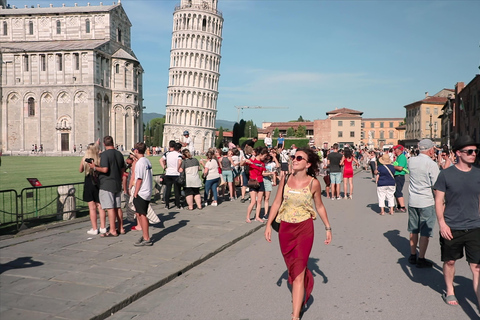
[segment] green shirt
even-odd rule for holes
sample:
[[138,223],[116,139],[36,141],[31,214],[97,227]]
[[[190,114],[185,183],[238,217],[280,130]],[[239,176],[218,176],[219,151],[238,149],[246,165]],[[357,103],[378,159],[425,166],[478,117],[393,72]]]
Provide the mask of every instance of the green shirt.
[[407,160],[404,154],[403,153],[399,155],[396,160],[395,163],[392,164],[395,166],[399,166],[403,167],[403,170],[401,171],[395,171],[395,175],[406,175],[404,174],[408,173],[408,165]]

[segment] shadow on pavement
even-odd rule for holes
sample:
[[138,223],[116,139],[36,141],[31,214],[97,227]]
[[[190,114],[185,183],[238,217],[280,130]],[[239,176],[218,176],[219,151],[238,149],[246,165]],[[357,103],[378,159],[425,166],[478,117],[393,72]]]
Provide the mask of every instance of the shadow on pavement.
[[[432,268],[418,268],[407,261],[410,254],[410,247],[409,240],[400,236],[400,230],[391,230],[384,233],[384,235],[390,243],[403,257],[399,258],[397,262],[407,277],[412,281],[429,287],[433,290],[439,293],[439,299],[442,299],[441,295],[444,293],[444,286],[443,267],[438,265],[434,261]],[[476,312],[469,303],[466,303],[466,299],[470,301],[475,305],[477,304],[477,300],[473,291],[472,280],[461,276],[456,276],[454,280],[455,288],[455,294],[460,305],[467,316],[471,319],[476,319],[478,316]],[[428,258],[428,248],[426,257]],[[458,261],[457,263],[462,263],[462,261]]]
[[26,268],[37,267],[42,265],[45,263],[38,261],[32,260],[32,257],[19,257],[12,261],[0,265],[0,274],[9,270],[14,269],[21,269]]
[[160,240],[165,236],[180,229],[180,228],[185,227],[190,220],[181,220],[177,224],[164,229],[159,232],[152,234],[151,239],[151,241],[155,243],[156,242]]
[[[378,203],[374,203],[373,204],[369,204],[365,207],[372,209],[371,210],[378,214],[382,211],[381,210]],[[388,211],[388,208],[387,209]]]

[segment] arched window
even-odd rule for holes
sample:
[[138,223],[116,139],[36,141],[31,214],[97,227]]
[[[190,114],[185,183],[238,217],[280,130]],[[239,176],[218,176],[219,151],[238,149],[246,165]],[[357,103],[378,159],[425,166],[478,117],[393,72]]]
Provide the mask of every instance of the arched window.
[[202,24],[202,31],[206,31],[206,29],[207,23],[206,18],[204,18]]
[[33,22],[31,21],[29,21],[29,34],[32,35],[33,35],[34,32],[33,27]]
[[117,73],[118,75],[120,67],[119,64],[116,64],[115,67],[115,73]]
[[4,21],[3,24],[3,34],[4,36],[8,35],[8,25],[6,21]]
[[122,43],[122,33],[120,29],[118,27],[117,30],[117,41],[121,43]]
[[85,22],[86,24],[86,33],[90,33],[90,20],[88,19],[87,18]]
[[33,97],[30,97],[28,100],[28,116],[35,116],[35,101]]
[[56,23],[56,34],[61,34],[61,24],[60,20],[57,20]]

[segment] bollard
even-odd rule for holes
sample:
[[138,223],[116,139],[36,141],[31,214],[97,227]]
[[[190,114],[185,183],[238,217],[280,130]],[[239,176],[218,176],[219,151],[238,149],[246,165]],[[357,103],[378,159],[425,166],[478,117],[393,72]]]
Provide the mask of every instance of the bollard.
[[153,201],[154,203],[160,199],[162,198],[162,192],[163,186],[161,183],[162,175],[155,175],[157,176],[153,176],[154,182],[154,186]]
[[76,218],[76,208],[75,189],[73,185],[64,185],[58,187],[57,212],[57,220],[71,220]]

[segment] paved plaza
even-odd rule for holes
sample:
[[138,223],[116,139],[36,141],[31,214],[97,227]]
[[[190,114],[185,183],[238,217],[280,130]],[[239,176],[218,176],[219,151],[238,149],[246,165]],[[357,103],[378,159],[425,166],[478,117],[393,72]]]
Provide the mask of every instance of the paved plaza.
[[[134,230],[116,238],[91,237],[85,233],[90,227],[90,222],[81,222],[0,241],[0,319],[104,319],[114,313],[112,319],[154,319],[148,312],[154,310],[155,305],[148,304],[158,294],[167,294],[169,285],[187,275],[203,268],[211,261],[222,258],[230,249],[237,248],[242,260],[255,266],[267,263],[267,253],[272,252],[276,270],[281,274],[286,270],[276,243],[256,246],[257,251],[266,258],[254,258],[240,249],[263,238],[262,224],[253,222],[249,224],[244,222],[247,205],[236,201],[223,203],[216,207],[208,207],[201,211],[166,211],[161,204],[153,205],[163,223],[150,229],[154,243],[153,247],[134,247],[133,243],[141,236]],[[316,221],[316,242],[311,256],[317,261],[313,308],[305,314],[305,319],[395,319],[404,319],[416,315],[423,319],[479,319],[471,282],[471,274],[465,261],[459,261],[456,282],[457,297],[460,303],[458,307],[447,306],[441,299],[443,284],[437,229],[427,252],[427,258],[434,262],[433,269],[419,269],[408,264],[409,249],[406,214],[379,216],[374,183],[370,181],[368,172],[359,172],[354,176],[355,191],[353,200],[324,200],[333,230],[333,240],[330,246],[321,245],[324,235],[321,221]],[[276,287],[277,275],[257,273],[259,278],[250,279],[253,283],[248,290],[271,290],[260,299],[251,299],[248,311],[239,303],[232,303],[224,308],[232,308],[222,319],[278,319],[284,312],[276,316],[273,301],[288,301],[288,289]],[[140,313],[131,311],[142,301],[153,308]],[[315,308],[328,317],[315,316]],[[201,312],[190,319],[203,319]],[[159,314],[155,319],[168,319]],[[232,291],[248,291],[242,287]],[[177,319],[187,319],[177,313]]]

